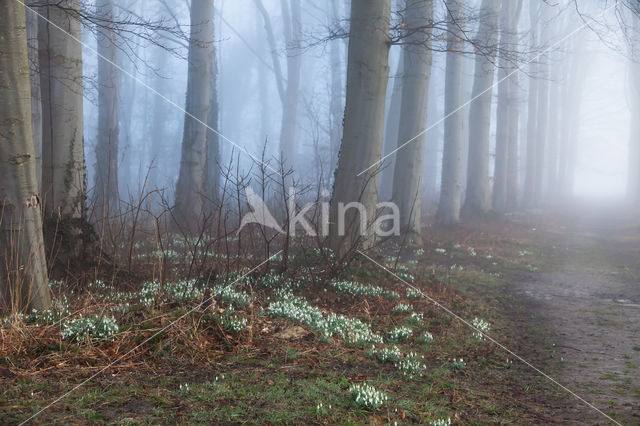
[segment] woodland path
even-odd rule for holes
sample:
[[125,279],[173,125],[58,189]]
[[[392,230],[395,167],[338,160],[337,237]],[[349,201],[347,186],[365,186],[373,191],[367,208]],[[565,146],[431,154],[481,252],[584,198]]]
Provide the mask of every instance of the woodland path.
[[[520,330],[531,330],[537,327],[544,336],[541,342],[544,346],[537,355],[541,361],[552,359],[552,375],[563,384],[623,424],[640,424],[640,230],[633,216],[598,210],[590,212],[577,222],[573,214],[551,227],[538,225],[539,243],[550,263],[542,271],[533,273],[523,280],[514,280],[510,294],[522,304],[523,313],[515,320]],[[573,397],[567,396],[553,403],[554,418],[578,424],[608,424],[606,418]]]

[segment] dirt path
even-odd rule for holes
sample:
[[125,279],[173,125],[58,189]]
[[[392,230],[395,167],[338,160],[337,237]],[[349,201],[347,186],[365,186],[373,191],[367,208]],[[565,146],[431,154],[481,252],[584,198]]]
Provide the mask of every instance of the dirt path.
[[[563,384],[623,424],[640,424],[640,243],[630,235],[638,235],[638,229],[621,226],[619,221],[596,214],[576,223],[569,221],[553,231],[540,231],[541,246],[550,260],[550,267],[544,272],[534,273],[530,279],[513,283],[512,295],[524,305],[524,315],[518,321],[524,321],[528,329],[540,327],[545,335],[540,355],[541,360],[552,358],[547,364],[552,365],[552,374]],[[555,408],[555,416],[572,423],[607,424],[606,419],[574,398],[563,398]]]

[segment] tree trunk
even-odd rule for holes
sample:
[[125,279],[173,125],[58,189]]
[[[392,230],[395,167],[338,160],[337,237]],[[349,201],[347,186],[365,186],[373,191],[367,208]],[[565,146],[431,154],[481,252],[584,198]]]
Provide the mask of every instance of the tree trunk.
[[[631,118],[629,149],[628,178],[628,194],[630,199],[635,202],[640,202],[640,120],[637,119],[640,117],[640,63],[640,49],[636,44],[632,44],[630,49],[631,53],[629,79]],[[634,14],[633,18],[633,28],[636,35],[640,34],[640,17]]]
[[[118,213],[119,198],[118,183],[118,160],[119,132],[118,105],[118,80],[116,65],[116,46],[115,33],[112,27],[106,28],[99,28],[97,39],[98,43],[98,53],[103,57],[98,59],[98,101],[99,105],[98,118],[98,135],[97,133],[94,205],[95,217],[100,227],[104,226],[111,215]],[[109,25],[114,16],[114,7],[113,0],[99,0],[96,5],[99,16]]]
[[[214,203],[218,203],[220,196],[221,173],[220,164],[220,146],[218,133],[207,129],[206,146],[206,162],[205,191],[209,200]],[[218,131],[220,127],[219,118],[218,87],[217,89],[218,74],[217,59],[216,53],[214,48],[212,67],[211,96],[210,101],[210,106],[208,118],[208,126]]]
[[0,294],[9,307],[21,310],[25,308],[42,310],[49,308],[51,301],[49,291],[42,228],[41,208],[36,177],[36,156],[32,137],[30,80],[25,21],[25,7],[17,2],[3,2],[3,10],[0,16],[0,88],[0,273]]
[[179,177],[176,188],[176,198],[174,216],[178,225],[187,232],[194,232],[201,223],[203,211],[203,198],[205,170],[207,129],[205,125],[209,116],[212,80],[214,27],[213,22],[213,0],[192,1],[191,10],[191,29],[188,59],[188,78],[185,111],[186,110]]
[[[508,93],[507,98],[509,107],[508,108],[508,148],[506,184],[506,209],[515,210],[518,206],[519,187],[520,149],[519,139],[520,133],[520,95],[519,72],[512,73],[508,80]],[[511,4],[509,11],[511,15],[506,29],[508,46],[516,46],[519,38],[518,31],[518,24],[523,3],[523,0],[518,0]],[[512,53],[514,63],[518,63],[519,59],[517,50]]]
[[[546,162],[546,156],[548,132],[549,114],[550,110],[549,99],[550,88],[549,79],[549,58],[546,54],[540,58],[539,71],[538,101],[536,150],[535,156],[536,162],[536,177],[534,201],[537,204],[541,202],[545,189],[545,176],[547,171]],[[551,6],[542,3],[541,19],[543,23],[548,23],[550,19]],[[547,47],[549,40],[548,34],[549,30],[541,31],[541,49]]]
[[[515,32],[517,28],[517,19],[521,4],[520,2],[504,1],[502,8],[500,47],[499,67],[498,78],[500,82],[498,89],[498,98],[496,124],[496,137],[495,158],[492,199],[492,206],[494,211],[502,213],[506,211],[507,206],[509,183],[509,165],[517,161],[517,129],[518,123],[513,121],[518,119],[517,109],[514,116],[512,112],[517,106],[515,100],[517,80],[513,80],[516,74],[510,75],[513,71],[513,63],[507,58],[507,54],[517,42]],[[516,175],[513,179],[517,179]]]
[[78,41],[81,37],[81,27],[76,13],[81,8],[78,0],[60,0],[54,5],[40,7],[39,12],[47,19],[39,19],[38,38],[42,104],[42,163],[42,192],[46,215],[53,216],[59,213],[64,217],[76,219],[84,217],[85,183],[83,125],[82,47]]
[[[374,167],[361,173],[380,159],[382,146],[385,98],[389,69],[388,65],[389,39],[386,33],[390,23],[390,0],[352,0],[351,9],[351,24],[348,54],[347,89],[343,137],[339,159],[335,175],[334,187],[330,210],[329,242],[337,257],[341,258],[360,243],[366,248],[374,243],[373,233],[370,224],[375,218],[377,198],[377,178],[378,168]],[[363,205],[365,218],[358,209],[353,208],[343,211],[346,204],[359,201]],[[363,221],[365,230],[360,228]]]
[[471,97],[474,99],[470,106],[469,123],[469,152],[465,209],[472,214],[485,214],[491,209],[491,197],[489,177],[489,161],[492,91],[495,73],[495,68],[494,64],[496,51],[495,47],[498,40],[498,22],[501,0],[483,0],[480,15],[480,26],[475,40],[481,47],[486,46],[487,52],[477,52],[475,60],[475,75]]
[[[386,106],[382,156],[386,156],[397,148],[398,144],[398,135],[400,123],[400,111],[402,103],[402,89],[404,74],[404,60],[402,54],[397,65],[395,74],[389,79],[393,81],[390,98]],[[392,155],[384,159],[380,167],[379,187],[379,199],[384,200],[392,199],[394,169],[396,160],[396,155]]]
[[[537,154],[538,122],[539,82],[537,78],[538,72],[538,66],[537,61],[532,61],[529,65],[529,71],[530,75],[529,80],[528,107],[527,140],[526,167],[524,194],[524,202],[529,206],[534,204],[537,191],[537,173],[538,169],[536,156]],[[530,0],[530,49],[535,52],[538,48],[539,14],[539,3],[534,0]]]
[[[37,183],[40,191],[42,183],[42,111],[40,81],[40,70],[38,56],[38,16],[32,10],[26,9],[26,18],[28,53],[28,57],[30,69],[31,105],[31,121],[35,154]],[[30,6],[38,5],[38,0],[30,0],[25,3]]]
[[[337,164],[343,128],[344,108],[343,68],[341,40],[333,40],[330,45],[331,73],[331,89],[330,112],[330,168],[332,172]],[[335,22],[339,19],[338,4],[338,0],[331,0],[332,14],[332,18]]]
[[422,133],[422,135],[397,151],[393,182],[393,199],[400,210],[400,225],[410,243],[421,244],[421,184],[424,156],[426,123],[427,119],[428,95],[432,61],[431,44],[432,30],[414,31],[418,28],[429,25],[433,18],[433,0],[407,0],[405,7],[405,26],[408,33],[414,32],[406,38],[402,57],[404,67],[399,127],[397,141],[398,147]]
[[450,16],[448,18],[447,52],[445,86],[445,118],[444,145],[440,202],[437,217],[445,225],[457,224],[460,219],[460,214],[462,190],[462,168],[463,120],[462,111],[455,112],[462,104],[462,68],[464,58],[460,52],[462,45],[461,39],[458,34],[459,30],[458,25],[464,5],[464,0],[449,0],[447,3]]
[[280,158],[285,172],[293,169],[295,156],[295,140],[298,104],[300,87],[301,67],[301,58],[299,50],[302,35],[301,22],[301,11],[300,0],[291,0],[291,6],[287,0],[281,0],[285,39],[287,51],[292,48],[294,52],[288,52],[287,59],[287,73],[286,80],[281,68],[280,61],[278,57],[274,34],[269,15],[260,0],[253,0],[263,17],[265,28],[274,66],[274,73],[279,95],[283,106],[280,139]]

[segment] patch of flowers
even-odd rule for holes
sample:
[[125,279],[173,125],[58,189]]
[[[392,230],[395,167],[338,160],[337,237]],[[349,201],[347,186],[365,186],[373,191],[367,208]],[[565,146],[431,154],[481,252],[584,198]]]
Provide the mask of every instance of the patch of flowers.
[[446,254],[446,250],[443,248],[438,248],[434,249],[434,252],[439,254],[444,255]]
[[37,309],[33,309],[30,313],[22,316],[23,321],[27,324],[53,324],[69,316],[69,302],[64,294],[61,298],[53,300],[52,306],[50,309],[39,311]]
[[245,318],[233,316],[223,316],[221,322],[222,328],[232,333],[239,333],[245,330],[247,325],[247,319]]
[[386,339],[390,342],[398,342],[406,340],[411,337],[413,332],[411,328],[405,327],[399,327],[392,329],[388,334]]
[[382,348],[378,350],[373,345],[368,355],[377,357],[381,362],[394,362],[398,361],[402,358],[402,354],[399,348],[395,345],[391,345]]
[[456,359],[455,357],[452,361],[451,365],[452,369],[457,370],[462,370],[466,369],[466,364],[462,358]]
[[451,424],[451,418],[446,418],[448,419],[440,419],[436,420],[431,423],[432,426],[450,426]]
[[165,283],[165,287],[164,290],[166,295],[173,300],[177,302],[188,302],[202,297],[202,291],[197,286],[197,279],[192,279],[190,280],[182,280],[175,282],[171,282]]
[[370,410],[378,410],[389,399],[386,393],[368,384],[364,383],[365,384],[355,384],[350,387],[349,392],[357,406],[363,408]]
[[326,406],[322,403],[318,403],[316,407],[316,415],[319,416],[324,416],[328,414],[332,407],[331,405]]
[[410,352],[400,361],[395,364],[396,368],[398,368],[403,374],[411,379],[415,377],[423,377],[427,367],[421,360],[425,358],[420,356],[414,352]]
[[380,296],[384,293],[384,289],[382,287],[369,285],[362,285],[356,282],[348,281],[334,281],[329,284],[335,289],[341,292],[350,294],[354,296],[365,296],[376,297]]
[[434,339],[432,335],[432,334],[427,331],[425,331],[421,336],[417,338],[417,341],[420,343],[431,343]]
[[404,303],[400,303],[396,305],[393,310],[396,313],[408,313],[413,311],[413,307],[409,304]]
[[322,334],[323,338],[327,339],[337,335],[347,343],[359,345],[377,343],[382,343],[382,338],[371,330],[369,325],[357,319],[351,318],[333,313],[327,315],[319,309],[311,305],[303,298],[297,297],[290,293],[281,294],[281,299],[270,304],[268,308],[268,313],[273,316],[285,318],[308,326]]
[[424,321],[423,314],[421,313],[412,312],[408,320],[407,320],[409,324],[418,326],[422,324],[423,324]]
[[186,394],[190,392],[190,388],[188,384],[184,383],[186,384],[180,384],[179,388],[179,392],[182,394]]
[[482,335],[488,333],[490,329],[490,324],[486,321],[476,317],[472,322],[472,324],[475,329],[472,335],[479,341],[484,341],[484,336]]
[[98,316],[93,316],[85,318],[78,318],[63,324],[63,329],[61,333],[63,339],[78,342],[84,341],[85,339],[106,340],[110,340],[120,330],[114,317]]
[[245,292],[236,290],[233,285],[219,285],[214,287],[212,291],[214,296],[219,299],[224,303],[231,305],[242,306],[249,304],[252,298]]
[[407,287],[406,292],[406,297],[409,298],[417,299],[418,298],[422,298],[425,296],[420,291],[410,287]]

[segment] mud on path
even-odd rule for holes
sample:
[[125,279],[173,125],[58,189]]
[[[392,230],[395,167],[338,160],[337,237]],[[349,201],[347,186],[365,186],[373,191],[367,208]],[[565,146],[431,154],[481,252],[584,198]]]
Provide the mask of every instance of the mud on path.
[[[591,212],[578,221],[570,215],[563,222],[545,225],[538,223],[536,242],[549,262],[545,269],[513,280],[509,293],[520,305],[520,313],[515,319],[521,331],[538,328],[542,337],[534,340],[543,346],[536,351],[536,361],[562,384],[623,424],[640,424],[640,227],[633,223],[634,218],[611,217],[603,213]],[[549,408],[556,420],[578,424],[609,424],[606,418],[576,399],[561,391],[562,397],[555,399]]]

